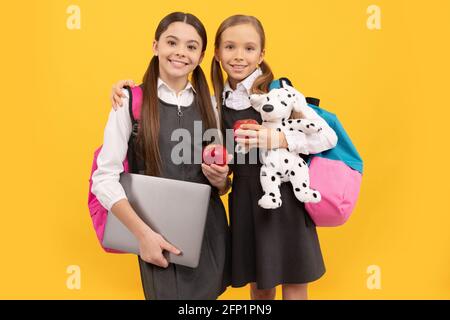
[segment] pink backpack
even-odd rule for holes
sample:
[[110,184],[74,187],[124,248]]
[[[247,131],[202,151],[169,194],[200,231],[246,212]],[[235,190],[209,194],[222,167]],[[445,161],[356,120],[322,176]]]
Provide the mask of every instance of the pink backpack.
[[310,180],[310,186],[315,189],[321,192],[322,198],[320,202],[316,203],[306,203],[305,207],[317,227],[333,227],[342,225],[348,220],[354,209],[359,196],[361,186],[363,170],[363,161],[345,130],[336,115],[318,107],[319,99],[307,99],[309,106],[315,110],[329,125],[336,133],[338,137],[338,143],[333,149],[325,151],[319,154],[312,155],[309,160]]
[[[108,210],[102,206],[96,197],[91,191],[92,185],[92,176],[97,168],[97,159],[102,147],[101,145],[94,153],[94,157],[90,176],[89,183],[88,205],[92,221],[98,240],[105,251],[111,253],[123,253],[123,252],[103,247],[103,238],[108,214]],[[124,89],[128,90],[129,96],[129,106],[130,114],[133,126],[133,133],[131,139],[137,134],[138,122],[142,104],[142,88],[138,86],[131,88],[127,87]],[[124,172],[129,172],[129,167],[128,158],[123,161]]]
[[310,187],[319,190],[323,196],[321,201],[317,203],[306,203],[305,207],[317,227],[332,227],[339,226],[345,223],[349,218],[354,209],[359,196],[362,177],[360,172],[351,168],[343,161],[326,158],[318,156],[311,157],[310,168]]

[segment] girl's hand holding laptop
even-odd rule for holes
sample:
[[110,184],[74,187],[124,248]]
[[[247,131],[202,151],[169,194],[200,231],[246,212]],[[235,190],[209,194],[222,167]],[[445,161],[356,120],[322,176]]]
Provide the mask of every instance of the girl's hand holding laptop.
[[154,231],[149,227],[147,227],[142,234],[138,239],[139,243],[140,255],[141,259],[147,262],[158,266],[164,268],[168,268],[168,260],[164,257],[163,252],[165,250],[171,253],[178,255],[182,252],[181,251],[168,242],[159,234]]

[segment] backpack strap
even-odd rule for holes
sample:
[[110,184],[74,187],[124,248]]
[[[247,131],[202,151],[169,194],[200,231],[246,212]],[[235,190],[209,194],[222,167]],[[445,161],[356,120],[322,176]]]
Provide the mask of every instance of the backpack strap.
[[320,99],[312,97],[306,97],[306,99],[307,103],[315,106],[319,107],[320,101]]
[[130,138],[128,142],[128,149],[127,156],[129,168],[129,173],[139,173],[139,168],[137,156],[136,151],[136,140],[138,133],[139,124],[141,108],[142,108],[143,94],[142,86],[136,86],[132,88],[127,86],[123,88],[128,91],[129,97],[129,112],[132,125],[132,132]]
[[137,136],[138,130],[138,122],[140,119],[140,114],[142,105],[143,93],[142,89],[142,85],[140,86],[136,86],[132,88],[128,86],[124,87],[128,92],[129,96],[129,111],[130,117],[132,124],[132,134],[133,136]]

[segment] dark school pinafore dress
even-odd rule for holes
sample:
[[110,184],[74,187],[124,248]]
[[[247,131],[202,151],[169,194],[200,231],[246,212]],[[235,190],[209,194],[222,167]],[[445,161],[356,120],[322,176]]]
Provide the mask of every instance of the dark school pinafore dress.
[[[199,264],[196,269],[170,263],[168,268],[162,268],[146,262],[138,257],[141,277],[145,298],[149,300],[205,300],[215,299],[225,291],[230,281],[230,235],[224,207],[216,188],[212,187]],[[202,172],[200,163],[194,163],[194,152],[202,152],[201,136],[198,143],[194,138],[194,121],[202,121],[201,114],[195,98],[191,106],[181,108],[182,115],[178,114],[178,109],[176,105],[172,105],[159,100],[160,121],[159,144],[162,168],[160,177],[199,183],[210,184]],[[189,131],[191,138],[187,145],[191,148],[191,163],[174,164],[171,157],[173,147],[180,144],[180,141],[171,141],[172,131],[180,128]],[[133,168],[133,172],[143,174],[144,163],[136,157]],[[201,130],[205,130],[203,125]]]
[[[259,289],[269,289],[281,284],[299,284],[308,283],[318,279],[326,272],[315,225],[306,210],[304,204],[297,200],[293,192],[291,182],[286,182],[281,184],[282,207],[275,209],[263,209],[258,204],[258,200],[264,195],[260,182],[260,169],[261,165],[257,149],[253,149],[246,155],[245,164],[235,163],[239,155],[232,151],[234,155],[233,162],[230,166],[233,172],[233,181],[232,190],[229,196],[229,207],[231,232],[232,276],[232,287],[240,287],[255,281]],[[243,119],[253,119],[262,124],[260,114],[251,107],[240,111],[223,106],[222,111],[224,129],[232,129],[235,121]]]

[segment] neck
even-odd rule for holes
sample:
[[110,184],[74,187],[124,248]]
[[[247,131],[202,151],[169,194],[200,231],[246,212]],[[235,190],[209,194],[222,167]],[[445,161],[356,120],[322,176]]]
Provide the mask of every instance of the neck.
[[232,90],[236,90],[237,86],[237,84],[245,80],[253,74],[256,70],[256,69],[252,71],[248,76],[241,80],[231,79],[233,78],[228,78],[228,81],[230,86]]
[[187,76],[183,77],[179,77],[179,78],[167,76],[165,73],[160,71],[160,78],[173,90],[178,94],[179,93],[183,90],[184,90],[188,83],[188,79]]

